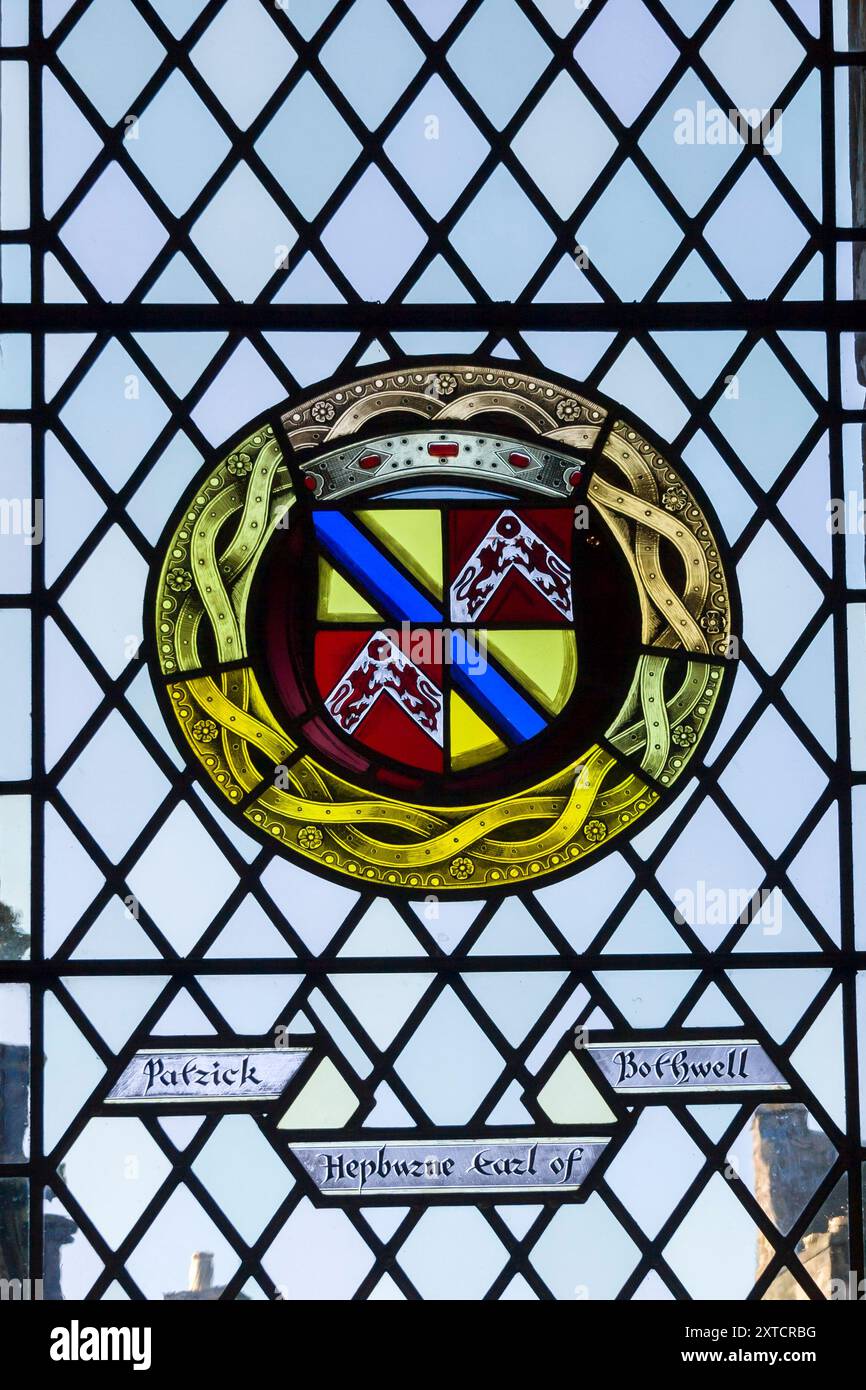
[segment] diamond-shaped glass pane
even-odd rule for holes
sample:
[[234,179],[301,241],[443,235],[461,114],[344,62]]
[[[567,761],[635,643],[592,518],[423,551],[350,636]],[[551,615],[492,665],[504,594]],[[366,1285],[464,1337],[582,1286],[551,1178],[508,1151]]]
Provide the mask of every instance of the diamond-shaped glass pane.
[[485,0],[448,52],[448,60],[454,71],[493,124],[500,129],[507,124],[545,68],[550,59],[550,50],[513,0]]
[[370,129],[378,126],[419,68],[422,56],[417,44],[385,0],[359,0],[322,48],[322,62],[342,93]]
[[[233,120],[243,129],[247,128],[294,64],[295,52],[284,33],[270,16],[264,6],[245,0],[227,0],[194,48],[192,54],[195,65]],[[240,74],[249,74],[246,81]]]
[[156,70],[166,51],[130,0],[93,0],[58,50],[61,60],[105,121],[114,125],[125,114],[137,114],[134,109],[135,99]]

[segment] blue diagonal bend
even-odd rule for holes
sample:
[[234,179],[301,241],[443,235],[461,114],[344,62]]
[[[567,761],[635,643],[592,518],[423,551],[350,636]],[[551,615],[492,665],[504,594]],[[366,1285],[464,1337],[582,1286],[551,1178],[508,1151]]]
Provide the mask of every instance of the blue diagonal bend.
[[[420,589],[404,576],[350,519],[336,511],[315,511],[314,520],[318,540],[329,555],[371,595],[382,612],[390,621],[397,623],[404,621],[436,627],[443,626],[443,615]],[[492,667],[478,660],[479,652],[470,650],[466,641],[458,639],[453,642],[452,665],[454,684],[473,699],[498,728],[516,742],[528,741],[546,729],[546,721],[508,680]]]

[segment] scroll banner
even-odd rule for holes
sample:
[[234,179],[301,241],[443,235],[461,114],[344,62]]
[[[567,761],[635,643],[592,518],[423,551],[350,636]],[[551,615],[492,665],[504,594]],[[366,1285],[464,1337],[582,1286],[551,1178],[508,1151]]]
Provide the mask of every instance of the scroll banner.
[[322,1142],[292,1144],[290,1148],[322,1195],[346,1198],[445,1194],[504,1195],[575,1192],[583,1185],[601,1155],[609,1139],[559,1137],[552,1139],[520,1138],[407,1142],[399,1138],[364,1143]]
[[277,1100],[310,1054],[311,1048],[245,1048],[178,1050],[145,1049],[135,1053],[106,1098],[106,1105],[145,1104],[223,1103]]
[[752,1040],[728,1039],[678,1042],[674,1041],[629,1043],[612,1041],[588,1045],[586,1051],[617,1093],[633,1095],[715,1091],[790,1090],[788,1083],[760,1044]]

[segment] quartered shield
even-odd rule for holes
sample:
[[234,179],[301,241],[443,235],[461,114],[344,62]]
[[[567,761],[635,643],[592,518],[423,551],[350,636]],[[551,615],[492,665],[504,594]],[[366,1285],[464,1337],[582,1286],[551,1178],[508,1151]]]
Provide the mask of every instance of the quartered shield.
[[327,874],[395,891],[481,893],[566,872],[630,832],[672,792],[717,714],[732,630],[730,595],[713,525],[681,472],[629,422],[571,389],[515,371],[454,366],[362,378],[287,411],[280,423],[254,431],[205,477],[163,543],[164,562],[153,596],[161,670],[182,741],[248,829]]
[[316,559],[304,605],[294,612],[287,592],[274,601],[284,620],[273,629],[272,672],[292,672],[282,700],[306,684],[305,703],[319,710],[310,737],[382,786],[412,787],[433,801],[503,789],[527,757],[556,757],[565,738],[586,736],[604,686],[615,710],[627,675],[614,644],[581,658],[581,645],[593,638],[585,596],[607,588],[623,602],[630,598],[627,567],[581,525],[583,480],[580,460],[566,451],[539,450],[524,441],[453,431],[368,440],[318,459],[314,493],[286,550],[285,569],[294,570],[299,549]]

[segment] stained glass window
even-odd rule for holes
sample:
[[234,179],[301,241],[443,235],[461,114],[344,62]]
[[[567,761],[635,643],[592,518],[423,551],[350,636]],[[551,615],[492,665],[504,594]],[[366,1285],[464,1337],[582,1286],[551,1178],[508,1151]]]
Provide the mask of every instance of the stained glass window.
[[835,1300],[862,1297],[866,689],[864,7],[852,0],[3,0],[0,87],[0,622],[5,642],[0,769],[0,1292],[49,1300]]

